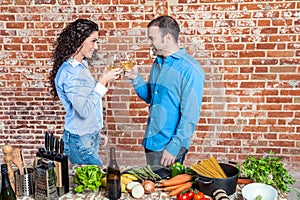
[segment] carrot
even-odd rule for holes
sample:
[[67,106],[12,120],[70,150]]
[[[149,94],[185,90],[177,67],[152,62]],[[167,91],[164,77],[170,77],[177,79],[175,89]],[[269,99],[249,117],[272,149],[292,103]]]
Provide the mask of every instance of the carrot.
[[164,191],[170,191],[182,186],[182,185],[186,184],[184,183],[180,184],[171,186],[168,186],[161,189]]
[[192,176],[187,174],[180,174],[168,180],[163,181],[161,184],[161,186],[166,186],[164,187],[170,186],[177,185],[188,182],[189,181],[192,179]]
[[188,189],[192,187],[192,182],[187,182],[185,183],[179,187],[173,190],[168,194],[171,196],[175,196],[183,191]]

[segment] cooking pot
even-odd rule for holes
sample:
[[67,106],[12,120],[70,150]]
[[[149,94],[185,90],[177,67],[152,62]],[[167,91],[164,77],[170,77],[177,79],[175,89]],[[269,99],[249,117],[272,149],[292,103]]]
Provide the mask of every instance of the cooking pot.
[[218,189],[222,189],[226,192],[228,196],[234,194],[236,191],[237,182],[238,178],[238,174],[239,172],[237,168],[233,166],[228,164],[220,163],[220,165],[227,177],[228,178],[211,178],[203,176],[198,174],[196,179],[195,180],[196,184],[198,188],[197,189],[207,195],[212,196],[213,196],[213,192],[217,190]]

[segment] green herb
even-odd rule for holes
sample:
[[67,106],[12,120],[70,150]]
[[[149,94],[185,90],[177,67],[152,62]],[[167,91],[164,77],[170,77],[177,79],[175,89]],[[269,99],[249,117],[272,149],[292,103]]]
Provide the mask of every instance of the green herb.
[[249,178],[253,179],[255,182],[268,184],[271,185],[279,191],[283,193],[290,192],[290,188],[286,185],[295,183],[296,181],[287,171],[284,167],[279,157],[274,156],[274,153],[271,149],[270,154],[270,156],[260,157],[262,158],[256,158],[253,156],[248,156],[246,160],[245,160],[243,164],[239,164],[238,167],[240,172],[239,176],[245,175]]
[[255,200],[262,200],[262,195],[258,195]]
[[101,171],[100,167],[92,165],[89,165],[85,166],[76,168],[76,177],[73,178],[73,183],[78,185],[74,188],[75,192],[76,192],[80,193],[87,188],[92,190],[95,192],[98,190],[101,185],[101,179],[104,175],[105,174]]

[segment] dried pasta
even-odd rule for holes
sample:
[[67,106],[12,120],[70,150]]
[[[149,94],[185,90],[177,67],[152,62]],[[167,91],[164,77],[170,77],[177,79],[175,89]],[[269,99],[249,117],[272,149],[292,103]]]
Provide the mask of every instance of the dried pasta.
[[217,161],[214,157],[211,157],[211,158],[199,161],[195,164],[191,166],[191,169],[198,173],[200,175],[211,178],[225,178],[227,177],[223,170]]

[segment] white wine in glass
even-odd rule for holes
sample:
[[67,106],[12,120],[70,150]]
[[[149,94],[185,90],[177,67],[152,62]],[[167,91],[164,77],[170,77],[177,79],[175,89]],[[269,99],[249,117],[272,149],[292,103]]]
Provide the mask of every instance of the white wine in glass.
[[134,65],[136,64],[135,61],[130,60],[132,61],[130,61],[126,60],[124,61],[120,61],[120,65],[124,68],[124,70],[128,71],[126,70],[131,70]]

